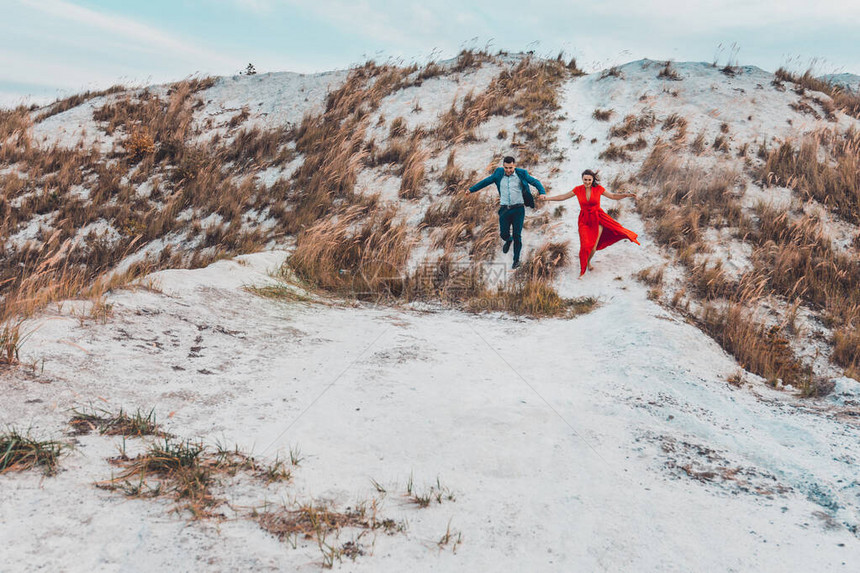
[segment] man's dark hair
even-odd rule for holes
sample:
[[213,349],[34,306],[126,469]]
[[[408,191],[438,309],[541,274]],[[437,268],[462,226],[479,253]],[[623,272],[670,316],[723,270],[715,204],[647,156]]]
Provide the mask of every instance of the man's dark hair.
[[512,156],[505,156],[503,162],[505,164],[515,164],[516,162],[515,158]]

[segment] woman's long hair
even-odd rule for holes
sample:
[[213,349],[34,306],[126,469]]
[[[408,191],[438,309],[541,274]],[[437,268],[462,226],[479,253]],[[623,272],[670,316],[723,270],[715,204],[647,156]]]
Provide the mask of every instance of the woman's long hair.
[[593,185],[598,185],[599,183],[599,169],[598,171],[594,171],[590,169],[587,169],[582,172],[581,176],[590,175],[593,177]]

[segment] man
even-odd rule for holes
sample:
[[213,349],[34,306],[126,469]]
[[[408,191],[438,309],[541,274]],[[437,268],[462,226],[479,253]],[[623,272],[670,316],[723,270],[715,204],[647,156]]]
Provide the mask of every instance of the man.
[[496,169],[493,174],[470,187],[468,192],[475,192],[493,183],[496,184],[500,197],[499,221],[501,238],[504,242],[502,249],[503,253],[507,253],[512,243],[514,248],[512,270],[520,267],[520,255],[522,247],[521,235],[525,214],[525,206],[535,207],[534,198],[529,189],[529,185],[533,185],[543,196],[546,192],[540,181],[529,175],[525,169],[516,167],[516,161],[514,157],[508,156],[503,159],[503,167]]

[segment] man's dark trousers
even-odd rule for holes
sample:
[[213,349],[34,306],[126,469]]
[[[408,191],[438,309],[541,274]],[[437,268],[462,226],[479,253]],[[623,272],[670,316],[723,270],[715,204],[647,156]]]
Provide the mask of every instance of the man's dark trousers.
[[[521,235],[523,227],[525,214],[525,208],[523,204],[513,206],[501,206],[499,210],[499,215],[500,235],[502,240],[507,241],[513,239],[514,255],[514,261],[519,261],[522,245]],[[513,237],[511,237],[511,226],[513,229]]]

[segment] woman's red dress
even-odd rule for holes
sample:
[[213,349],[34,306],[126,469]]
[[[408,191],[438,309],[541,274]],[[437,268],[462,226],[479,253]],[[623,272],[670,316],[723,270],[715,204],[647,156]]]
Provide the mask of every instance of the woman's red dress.
[[600,197],[606,190],[597,184],[591,188],[590,198],[586,199],[586,189],[583,184],[573,189],[581,208],[578,220],[578,226],[580,241],[580,250],[579,254],[581,266],[581,276],[586,273],[589,256],[593,249],[598,235],[599,226],[603,226],[603,231],[597,244],[597,250],[603,249],[622,239],[627,239],[639,245],[637,234],[623,227],[600,208]]

